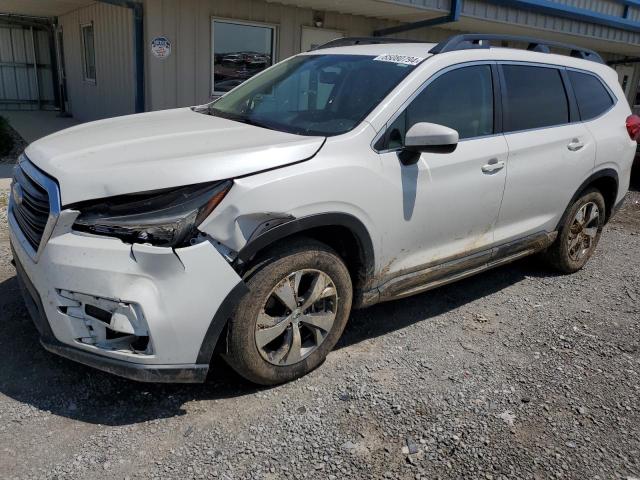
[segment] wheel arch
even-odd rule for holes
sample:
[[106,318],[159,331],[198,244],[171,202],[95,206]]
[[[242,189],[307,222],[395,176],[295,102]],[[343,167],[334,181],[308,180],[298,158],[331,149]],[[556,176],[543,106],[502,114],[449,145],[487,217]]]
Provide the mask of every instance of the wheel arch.
[[570,200],[564,213],[557,224],[556,230],[559,230],[565,219],[566,212],[571,205],[589,188],[597,188],[602,194],[605,200],[606,214],[606,221],[608,221],[613,212],[619,188],[619,177],[617,171],[611,168],[606,168],[591,174],[580,186],[576,191]]
[[350,214],[338,212],[328,212],[293,219],[275,226],[252,239],[238,252],[238,263],[247,264],[261,252],[279,242],[297,235],[305,235],[323,242],[336,250],[343,258],[352,276],[355,291],[364,289],[372,280],[375,267],[375,256],[372,238],[366,226],[356,217]]

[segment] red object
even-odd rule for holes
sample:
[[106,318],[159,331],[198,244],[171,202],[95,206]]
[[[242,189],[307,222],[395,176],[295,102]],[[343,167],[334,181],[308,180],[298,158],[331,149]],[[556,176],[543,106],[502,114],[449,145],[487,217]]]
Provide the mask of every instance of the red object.
[[636,115],[630,115],[626,120],[626,127],[629,135],[632,140],[636,141],[640,141],[640,116]]

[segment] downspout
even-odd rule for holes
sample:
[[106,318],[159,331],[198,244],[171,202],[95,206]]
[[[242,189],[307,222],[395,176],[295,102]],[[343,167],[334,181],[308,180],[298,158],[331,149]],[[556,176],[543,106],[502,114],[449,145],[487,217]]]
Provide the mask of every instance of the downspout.
[[451,0],[450,12],[446,15],[430,19],[377,30],[373,32],[373,36],[383,36],[414,30],[420,28],[433,26],[456,22],[459,20],[462,4],[462,0]]
[[144,11],[142,3],[131,0],[98,0],[104,3],[124,7],[132,10],[134,27],[134,64],[135,86],[135,113],[141,113],[145,111],[145,76],[144,65],[145,59],[144,36]]

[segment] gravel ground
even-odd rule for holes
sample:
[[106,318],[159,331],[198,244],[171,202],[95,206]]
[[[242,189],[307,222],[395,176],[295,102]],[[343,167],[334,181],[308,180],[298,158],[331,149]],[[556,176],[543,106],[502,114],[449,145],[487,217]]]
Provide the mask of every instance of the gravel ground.
[[4,156],[0,156],[0,164],[10,163],[14,163],[19,154],[23,152],[27,145],[20,135],[9,125],[7,125],[7,130],[9,134],[13,139],[13,148],[8,154]]
[[629,193],[625,209],[607,226],[596,255],[584,270],[571,276],[557,276],[531,258],[416,297],[377,306],[354,314],[339,345],[322,367],[299,381],[269,389],[259,389],[241,380],[218,360],[207,384],[194,386],[141,385],[104,374],[48,354],[39,345],[35,331],[20,300],[9,253],[4,219],[0,228],[0,353],[0,478],[89,478],[93,479],[202,478],[329,478],[544,478],[637,479],[640,472],[640,192]]

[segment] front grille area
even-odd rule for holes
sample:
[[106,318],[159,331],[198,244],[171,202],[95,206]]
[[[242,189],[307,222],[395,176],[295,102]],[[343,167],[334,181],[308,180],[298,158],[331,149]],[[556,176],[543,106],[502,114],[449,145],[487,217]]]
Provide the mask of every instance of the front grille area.
[[12,189],[12,212],[21,231],[32,248],[37,252],[43,237],[50,213],[50,204],[48,192],[40,185],[27,175],[20,166],[16,168],[14,176],[14,183]]

